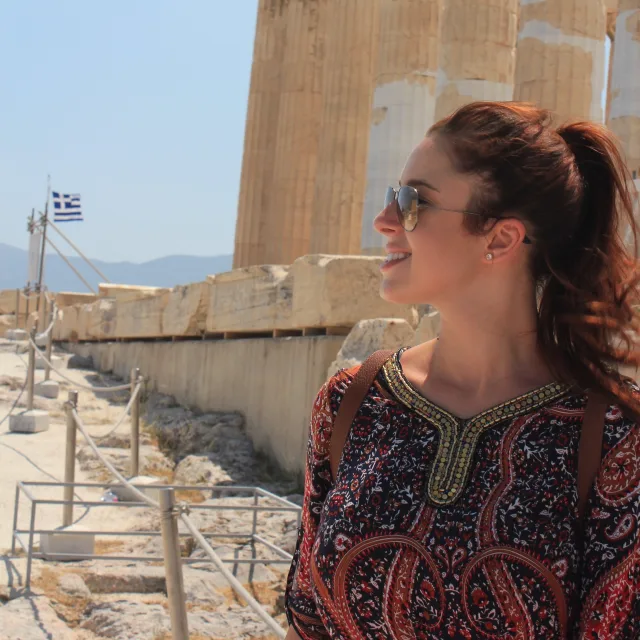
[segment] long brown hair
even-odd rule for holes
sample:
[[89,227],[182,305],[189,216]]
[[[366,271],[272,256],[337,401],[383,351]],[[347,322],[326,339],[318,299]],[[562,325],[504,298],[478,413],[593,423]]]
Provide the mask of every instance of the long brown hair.
[[[638,286],[638,230],[633,213],[632,181],[610,130],[591,122],[576,122],[554,128],[550,112],[525,103],[474,102],[434,125],[428,133],[440,137],[457,171],[481,178],[468,209],[486,214],[486,219],[465,214],[464,227],[476,236],[487,232],[487,219],[515,216],[522,220],[532,241],[531,268],[538,296],[537,338],[540,352],[557,379],[583,390],[594,390],[617,402],[633,419],[640,420],[640,396],[631,386],[619,367],[637,367],[640,363],[636,332],[640,326]],[[626,230],[633,240],[633,255],[626,247],[622,235]]]

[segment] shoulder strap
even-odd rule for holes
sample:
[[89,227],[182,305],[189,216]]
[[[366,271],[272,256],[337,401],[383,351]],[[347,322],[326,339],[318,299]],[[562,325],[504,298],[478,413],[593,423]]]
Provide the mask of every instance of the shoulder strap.
[[383,365],[395,352],[394,350],[381,350],[375,352],[364,361],[346,391],[341,401],[333,426],[330,444],[330,462],[332,477],[335,479],[344,446],[354,418],[375,378]]
[[607,402],[602,395],[589,391],[582,427],[579,446],[577,484],[578,488],[578,509],[580,521],[583,522],[589,492],[597,474],[601,460],[602,441]]

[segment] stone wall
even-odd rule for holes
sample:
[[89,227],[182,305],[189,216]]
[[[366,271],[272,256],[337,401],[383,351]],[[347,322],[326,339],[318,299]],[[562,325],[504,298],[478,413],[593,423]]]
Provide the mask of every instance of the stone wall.
[[290,266],[268,265],[243,268],[208,277],[206,281],[167,289],[153,290],[115,285],[101,286],[101,294],[113,293],[111,297],[102,297],[92,303],[61,308],[53,339],[61,341],[94,341],[213,337],[273,332],[276,336],[283,332],[296,335],[310,331],[345,334],[360,320],[384,317],[405,319],[413,328],[418,324],[417,310],[411,306],[389,304],[379,297],[381,257],[313,255],[300,258]]
[[65,344],[72,352],[91,357],[97,369],[128,379],[132,367],[139,367],[152,389],[174,396],[179,403],[206,411],[240,411],[245,417],[247,432],[255,447],[272,458],[285,470],[303,475],[310,414],[314,398],[326,378],[328,368],[335,359],[344,340],[344,336],[318,336],[314,337],[260,338],[256,339],[178,342],[150,342]]

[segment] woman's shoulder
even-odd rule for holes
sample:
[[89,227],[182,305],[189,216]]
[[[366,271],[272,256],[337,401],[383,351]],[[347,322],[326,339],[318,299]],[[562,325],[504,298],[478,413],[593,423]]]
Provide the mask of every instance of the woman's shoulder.
[[[337,415],[344,396],[352,384],[362,365],[359,363],[352,366],[341,368],[328,379],[321,387],[316,397],[313,408],[312,429],[316,443],[321,447],[328,446],[334,421]],[[378,385],[374,384],[366,396],[364,401],[376,402],[383,397],[381,393],[371,393]]]

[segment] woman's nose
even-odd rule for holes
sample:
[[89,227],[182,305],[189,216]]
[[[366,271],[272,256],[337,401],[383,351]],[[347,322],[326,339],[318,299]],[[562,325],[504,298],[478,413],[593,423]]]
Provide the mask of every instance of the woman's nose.
[[377,215],[373,223],[374,229],[379,233],[386,235],[391,235],[397,233],[403,229],[399,223],[397,212],[397,201],[394,200]]

